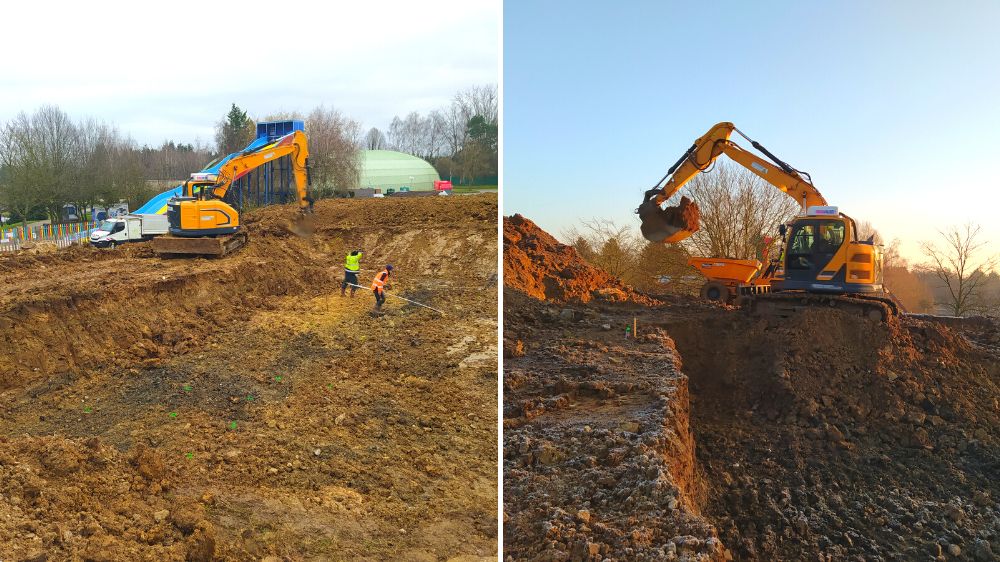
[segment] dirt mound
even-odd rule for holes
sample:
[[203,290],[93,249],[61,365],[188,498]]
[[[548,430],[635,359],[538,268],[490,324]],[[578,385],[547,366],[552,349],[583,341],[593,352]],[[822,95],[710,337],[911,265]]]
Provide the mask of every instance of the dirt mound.
[[[298,211],[292,206],[264,208],[248,215],[249,246],[224,259],[161,259],[144,242],[106,251],[85,247],[46,255],[19,255],[0,260],[0,437],[0,496],[23,498],[0,509],[0,544],[17,560],[45,552],[52,559],[135,560],[209,559],[212,541],[216,560],[307,559],[431,559],[496,553],[497,196],[480,195],[445,198],[317,201],[312,236],[296,236],[285,227]],[[339,296],[344,254],[359,247],[364,250],[361,281],[366,284],[386,262],[395,264],[394,293],[445,311],[443,315],[389,298],[386,317],[373,318],[371,293],[362,289],[354,299]]]
[[595,298],[610,302],[632,301],[650,303],[650,298],[638,294],[602,269],[593,266],[582,259],[572,247],[558,242],[555,238],[521,215],[517,214],[504,218],[504,239],[503,243],[504,285],[519,290],[536,299],[560,302],[588,302]]

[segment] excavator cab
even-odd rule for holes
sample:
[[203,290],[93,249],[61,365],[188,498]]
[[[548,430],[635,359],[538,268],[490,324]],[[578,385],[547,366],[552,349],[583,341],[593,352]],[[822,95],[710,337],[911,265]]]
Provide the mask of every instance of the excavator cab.
[[183,186],[183,196],[174,198],[169,202],[167,211],[170,234],[187,238],[235,234],[240,226],[239,213],[231,206],[218,199],[212,199],[207,196],[217,183],[217,174],[195,173]]
[[798,217],[791,222],[786,232],[783,274],[781,280],[775,279],[772,284],[776,290],[802,290],[810,292],[848,293],[852,294],[881,292],[882,288],[881,255],[880,248],[871,242],[857,240],[857,230],[853,219],[838,212],[836,207],[818,207],[809,209],[806,215]]

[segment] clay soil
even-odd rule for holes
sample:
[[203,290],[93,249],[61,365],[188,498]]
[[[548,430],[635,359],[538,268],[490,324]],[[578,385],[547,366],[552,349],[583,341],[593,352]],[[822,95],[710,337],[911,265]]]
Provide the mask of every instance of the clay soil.
[[[258,210],[245,219],[251,242],[236,254],[220,259],[160,259],[143,243],[106,251],[88,248],[0,257],[0,554],[2,560],[491,560],[497,550],[496,414],[497,372],[496,195],[443,198],[318,201],[308,237],[293,235],[287,226],[297,212],[288,206]],[[372,317],[373,295],[361,289],[354,299],[339,294],[343,255],[357,246],[365,250],[361,282],[367,285],[382,263],[395,264],[394,293],[443,310],[443,315],[390,298],[383,317]]]
[[[902,317],[883,324],[834,310],[811,310],[789,319],[760,318],[740,309],[719,307],[684,298],[661,297],[657,306],[635,301],[560,302],[532,298],[522,285],[505,286],[504,369],[504,554],[510,560],[996,560],[1000,554],[1000,373],[997,328],[991,321],[951,326],[921,318]],[[531,256],[539,271],[545,271],[547,254]],[[625,325],[639,326],[638,338],[625,338]]]

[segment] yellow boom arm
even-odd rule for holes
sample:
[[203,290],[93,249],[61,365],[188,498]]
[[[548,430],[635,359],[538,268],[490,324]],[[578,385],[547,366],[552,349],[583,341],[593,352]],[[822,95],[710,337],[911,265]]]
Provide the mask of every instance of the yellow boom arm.
[[215,184],[207,188],[209,198],[222,199],[235,180],[240,178],[251,170],[280,157],[291,154],[292,167],[298,200],[301,209],[306,210],[310,205],[311,198],[308,192],[309,183],[308,168],[308,148],[306,135],[300,130],[279,139],[275,144],[253,152],[232,158],[221,167],[218,172],[218,178]]
[[[670,169],[654,188],[646,192],[643,203],[639,208],[643,234],[649,241],[677,242],[688,237],[698,229],[697,220],[698,212],[695,204],[683,199],[679,208],[693,206],[696,210],[683,213],[688,220],[684,220],[677,208],[660,209],[660,205],[676,193],[697,173],[707,170],[720,155],[724,154],[770,184],[792,197],[801,204],[804,210],[810,206],[828,204],[822,194],[799,172],[773,155],[758,143],[742,134],[732,123],[722,122],[714,126],[694,143]],[[728,139],[734,131],[747,139],[754,148],[767,155],[773,162],[764,159],[744,149]],[[658,186],[667,180],[663,187]]]

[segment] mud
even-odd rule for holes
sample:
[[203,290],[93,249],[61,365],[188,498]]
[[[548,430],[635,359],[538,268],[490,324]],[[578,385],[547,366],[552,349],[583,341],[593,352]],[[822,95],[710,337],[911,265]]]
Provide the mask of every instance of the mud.
[[[987,321],[949,325],[905,316],[883,324],[833,310],[812,310],[780,321],[678,298],[650,308],[632,303],[576,303],[572,315],[510,287],[505,291],[505,528],[505,555],[514,560],[690,559],[785,560],[996,560],[1000,551],[1000,381],[998,326]],[[630,444],[660,425],[679,437],[690,427],[689,439],[644,441],[658,460],[655,479],[633,477],[651,463]],[[680,549],[689,542],[681,518],[663,518],[663,492],[649,481],[674,483],[667,496],[677,498],[676,512],[696,518],[703,532],[689,531],[703,549]],[[567,520],[580,508],[608,527],[582,526],[578,517],[570,534]],[[605,503],[601,481],[619,493],[613,506]],[[639,339],[625,339],[624,327],[636,319]],[[648,392],[658,384],[687,392]],[[597,445],[587,437],[603,429]],[[640,529],[657,528],[650,537]]]
[[885,324],[826,310],[811,311],[777,323],[740,314],[710,313],[699,319],[664,324],[677,343],[693,391],[692,418],[699,460],[711,489],[705,511],[740,560],[932,559],[940,553],[947,559],[991,560],[1000,549],[1000,512],[998,508],[1000,457],[997,422],[1000,411],[1000,375],[996,356],[943,325],[905,318]]
[[[0,258],[0,494],[0,541],[4,559],[151,560],[347,560],[489,558],[496,553],[496,244],[496,195],[445,198],[317,202],[312,236],[296,236],[287,228],[297,211],[290,206],[261,209],[247,218],[249,246],[223,259],[160,259],[143,243],[106,251],[89,248]],[[386,317],[371,318],[372,294],[360,289],[354,299],[339,294],[343,254],[360,246],[364,251],[362,282],[388,261],[395,266],[394,289],[444,311],[444,315],[389,299]]]
[[696,203],[685,196],[682,196],[677,206],[665,208],[662,216],[664,221],[668,224],[693,233],[700,229],[700,210]]

